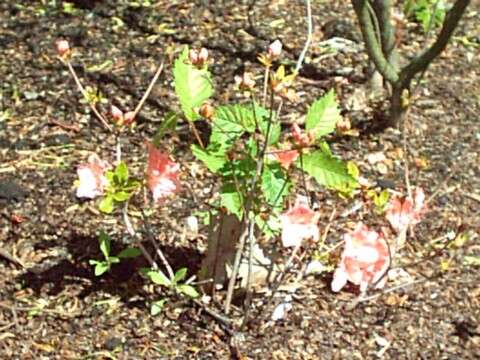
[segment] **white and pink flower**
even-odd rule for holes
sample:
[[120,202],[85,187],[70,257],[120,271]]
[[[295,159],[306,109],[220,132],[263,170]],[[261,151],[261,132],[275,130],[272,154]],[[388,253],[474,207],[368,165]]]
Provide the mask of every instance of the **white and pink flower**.
[[346,285],[347,281],[360,286],[360,290],[363,292],[371,285],[375,285],[375,288],[382,288],[385,284],[387,279],[386,273],[390,265],[390,256],[389,247],[387,241],[382,234],[370,229],[362,223],[359,223],[353,232],[344,235],[345,246],[340,263],[334,273],[333,279],[331,286],[332,291],[338,292]]
[[320,214],[310,209],[306,197],[298,195],[294,206],[280,216],[282,224],[282,243],[284,247],[293,247],[301,244],[302,240],[310,238],[315,241],[319,241],[319,233],[318,222]]
[[418,224],[426,211],[427,211],[425,203],[425,193],[421,188],[416,187],[413,200],[409,197],[402,199],[397,196],[392,198],[387,207],[386,213],[386,217],[394,230],[399,234],[407,230],[408,227]]
[[105,172],[110,166],[108,163],[100,159],[97,154],[93,154],[88,157],[88,162],[80,165],[77,169],[77,173],[79,178],[79,184],[76,191],[76,196],[82,198],[87,198],[91,199],[103,195],[105,186],[107,186],[108,182],[105,176]]
[[180,184],[178,177],[180,167],[179,164],[170,160],[168,155],[163,153],[159,150],[151,143],[147,143],[148,150],[147,183],[148,187],[152,193],[155,202],[160,202],[164,199],[175,194],[180,188]]

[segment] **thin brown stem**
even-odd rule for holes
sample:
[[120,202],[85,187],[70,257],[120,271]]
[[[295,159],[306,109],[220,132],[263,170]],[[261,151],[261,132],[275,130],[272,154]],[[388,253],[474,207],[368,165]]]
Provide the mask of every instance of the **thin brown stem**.
[[162,61],[157,70],[148,87],[134,111],[134,114],[133,119],[137,116],[144,104],[153,89],[154,86],[163,70],[164,65],[164,61]]
[[88,95],[85,88],[83,86],[73,67],[69,61],[66,62],[66,63],[69,70],[71,74],[74,79],[77,86],[82,95],[87,102],[90,108],[101,122],[104,127],[110,131],[112,131],[112,127],[108,124],[107,120],[102,116],[96,107],[95,104],[90,102],[88,98]]

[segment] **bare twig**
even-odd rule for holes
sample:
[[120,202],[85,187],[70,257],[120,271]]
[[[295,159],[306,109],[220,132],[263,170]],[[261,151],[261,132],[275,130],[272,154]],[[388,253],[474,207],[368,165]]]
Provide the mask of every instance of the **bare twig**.
[[312,38],[313,28],[313,24],[311,6],[311,1],[309,0],[305,0],[307,11],[306,20],[307,18],[307,39],[305,43],[304,47],[297,61],[295,71],[297,74],[300,70],[310,45]]
[[66,62],[66,63],[69,70],[71,74],[74,79],[77,86],[82,95],[87,102],[89,106],[94,113],[101,122],[104,127],[110,131],[112,131],[112,127],[108,124],[107,120],[102,116],[96,107],[95,104],[89,101],[87,92],[86,91],[82,84],[73,67],[69,61]]
[[163,70],[164,65],[164,61],[163,59],[157,70],[148,87],[134,111],[133,119],[137,116],[150,94],[153,89],[154,86]]

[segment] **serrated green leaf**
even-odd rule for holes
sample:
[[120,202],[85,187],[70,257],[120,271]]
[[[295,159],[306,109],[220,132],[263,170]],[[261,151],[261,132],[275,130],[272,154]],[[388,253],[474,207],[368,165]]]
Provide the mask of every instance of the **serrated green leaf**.
[[141,252],[139,249],[131,247],[128,247],[120,252],[121,253],[117,254],[117,257],[122,258],[133,258],[138,256],[142,253]]
[[213,90],[211,76],[209,72],[206,68],[200,69],[186,62],[189,51],[188,46],[186,46],[179,57],[175,60],[173,72],[176,95],[179,99],[182,110],[187,120],[194,121],[200,118],[194,109],[201,106],[213,94]]
[[112,196],[111,195],[107,195],[100,201],[99,206],[99,210],[104,213],[109,214],[113,212],[114,208],[114,200]]
[[220,106],[216,110],[212,124],[212,133],[210,137],[210,143],[227,144],[232,144],[245,132],[255,132],[255,119],[252,110],[245,106],[237,104],[233,105]]
[[162,311],[165,304],[167,300],[166,299],[162,299],[152,303],[150,311],[150,313],[152,316],[156,316],[157,315]]
[[[350,175],[344,162],[332,156],[321,151],[316,151],[312,153],[303,155],[303,170],[313,177],[319,184],[330,188],[339,189],[355,187],[357,184],[356,180]],[[297,166],[300,166],[300,160],[296,161]]]
[[236,189],[235,184],[231,183],[225,183],[221,189],[220,196],[220,202],[221,206],[226,208],[229,212],[236,215],[240,219],[242,218],[243,210],[243,206],[242,195],[238,193]]
[[209,170],[215,173],[221,169],[227,162],[227,159],[224,151],[214,151],[209,149],[205,150],[194,144],[190,147],[193,154],[198,160],[202,161]]
[[186,276],[187,272],[187,268],[180,268],[174,275],[174,282],[177,283],[183,280]]
[[181,285],[180,284],[177,288],[178,291],[192,298],[196,298],[200,295],[199,294],[193,286],[185,284]]
[[265,166],[261,179],[261,187],[263,195],[266,201],[270,206],[275,207],[283,205],[283,199],[288,193],[289,185],[287,176],[278,163],[270,163]]
[[340,112],[334,90],[332,89],[322,97],[314,102],[308,110],[306,117],[306,131],[311,131],[315,136],[315,140],[334,131],[337,123],[341,118]]
[[103,231],[101,231],[99,235],[99,246],[101,251],[105,258],[106,260],[109,257],[111,249],[111,241],[109,236]]
[[110,269],[110,264],[106,262],[99,262],[95,267],[94,272],[95,276],[100,276],[102,275]]
[[147,274],[151,281],[158,285],[169,287],[171,284],[170,280],[168,278],[161,270],[156,270],[158,271],[149,271]]

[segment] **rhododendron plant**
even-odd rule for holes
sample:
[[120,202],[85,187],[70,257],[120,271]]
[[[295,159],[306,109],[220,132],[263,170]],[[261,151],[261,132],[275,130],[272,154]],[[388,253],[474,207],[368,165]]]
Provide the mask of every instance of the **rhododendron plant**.
[[78,197],[88,198],[92,199],[102,195],[107,184],[107,180],[105,176],[105,172],[109,167],[108,163],[100,159],[97,154],[93,154],[88,157],[88,162],[80,165],[77,169],[77,173],[79,178],[79,184],[77,188],[76,195]]
[[179,168],[180,168],[179,164],[170,160],[168,155],[163,153],[159,150],[151,143],[147,143],[148,151],[147,180],[148,187],[152,193],[155,202],[160,202],[165,198],[173,195],[180,190],[180,183],[178,179]]
[[319,229],[317,224],[320,214],[312,210],[309,206],[306,197],[302,196],[298,196],[294,205],[286,212],[280,216],[282,223],[282,243],[284,247],[290,247],[297,246],[305,239],[311,238],[315,241],[319,241]]
[[409,196],[402,200],[400,197],[393,197],[387,207],[386,217],[394,230],[399,234],[405,231],[410,226],[416,225],[420,222],[423,215],[426,211],[425,196],[424,190],[418,187],[415,190],[413,201]]
[[332,291],[338,292],[346,285],[347,281],[360,286],[360,290],[363,292],[371,285],[375,285],[375,289],[383,287],[386,281],[386,273],[390,265],[390,256],[389,247],[387,241],[382,234],[370,229],[362,223],[359,223],[353,232],[345,234],[344,238],[345,244],[344,250],[338,267],[335,271],[331,287]]

